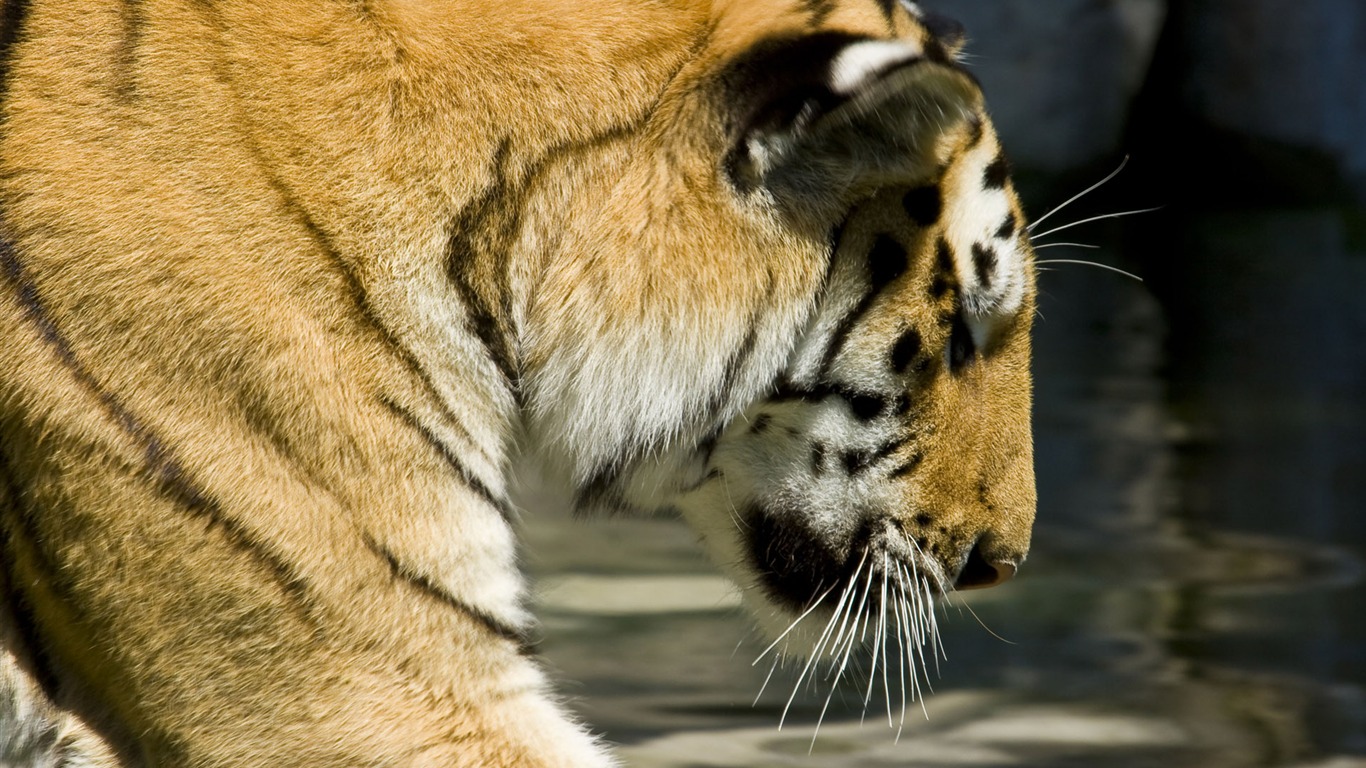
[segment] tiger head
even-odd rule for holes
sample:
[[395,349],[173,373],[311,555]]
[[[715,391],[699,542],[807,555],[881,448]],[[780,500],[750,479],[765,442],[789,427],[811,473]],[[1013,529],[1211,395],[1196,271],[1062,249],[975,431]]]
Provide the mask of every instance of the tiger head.
[[[1007,166],[975,81],[957,62],[962,31],[912,4],[862,7],[833,3],[821,29],[768,30],[759,43],[700,57],[683,69],[653,116],[673,138],[667,151],[629,153],[614,186],[599,196],[604,213],[576,231],[575,252],[616,265],[614,275],[550,290],[540,323],[549,338],[531,346],[526,387],[538,443],[563,447],[582,507],[677,509],[695,527],[713,558],[738,582],[766,627],[781,635],[797,616],[866,598],[869,584],[929,598],[948,590],[990,586],[1010,578],[1027,554],[1035,506],[1030,421],[1030,331],[1035,289],[1032,251]],[[744,38],[723,23],[711,39]]]

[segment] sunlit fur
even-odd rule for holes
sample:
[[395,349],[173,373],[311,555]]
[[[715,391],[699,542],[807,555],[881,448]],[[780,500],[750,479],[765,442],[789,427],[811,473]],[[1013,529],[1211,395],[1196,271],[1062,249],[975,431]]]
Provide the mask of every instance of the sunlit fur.
[[1029,418],[1028,334],[1034,296],[1032,251],[978,87],[955,60],[962,37],[913,5],[861,0],[574,0],[6,0],[0,8],[0,289],[0,699],[23,727],[0,727],[68,754],[69,765],[330,765],[605,766],[608,752],[558,704],[526,643],[531,624],[515,559],[513,482],[534,472],[581,509],[680,513],[772,633],[791,654],[841,660],[867,635],[884,672],[894,666],[913,688],[939,592],[970,583],[975,562],[1011,572],[1027,554],[1034,504]]

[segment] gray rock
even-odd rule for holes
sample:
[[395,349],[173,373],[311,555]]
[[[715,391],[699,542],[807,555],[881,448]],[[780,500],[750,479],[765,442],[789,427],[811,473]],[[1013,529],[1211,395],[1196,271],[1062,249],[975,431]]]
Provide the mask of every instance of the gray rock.
[[1165,0],[926,0],[923,6],[963,22],[969,35],[967,63],[983,82],[988,103],[1012,160],[1019,167],[1054,172],[1083,166],[1114,151],[1119,143],[1133,98],[1143,82],[1166,11]]
[[1358,0],[1206,0],[1183,7],[1181,21],[1183,39],[1190,66],[1183,95],[1190,109],[1211,124],[1234,132],[1322,152],[1335,159],[1346,177],[1366,180],[1366,4]]

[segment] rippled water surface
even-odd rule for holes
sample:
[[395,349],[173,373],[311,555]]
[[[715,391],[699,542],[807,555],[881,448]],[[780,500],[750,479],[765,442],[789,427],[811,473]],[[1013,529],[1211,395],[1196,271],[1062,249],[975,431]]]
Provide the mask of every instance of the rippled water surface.
[[[544,654],[575,706],[635,766],[1298,766],[1366,767],[1366,298],[1366,224],[1357,212],[1328,209],[1183,215],[1166,211],[1100,237],[1107,247],[1083,255],[1143,274],[1142,284],[1099,270],[1060,264],[1043,274],[1036,337],[1036,447],[1040,505],[1032,556],[1014,583],[965,596],[940,613],[947,654],[923,713],[916,706],[897,741],[879,692],[861,725],[862,682],[834,701],[813,743],[813,727],[825,697],[798,696],[781,732],[776,727],[797,673],[781,669],[754,706],[769,666],[750,664],[763,648],[726,585],[702,559],[687,528],[671,520],[576,521],[532,513],[527,519],[528,563],[539,579]],[[1040,256],[1076,256],[1058,248]]]

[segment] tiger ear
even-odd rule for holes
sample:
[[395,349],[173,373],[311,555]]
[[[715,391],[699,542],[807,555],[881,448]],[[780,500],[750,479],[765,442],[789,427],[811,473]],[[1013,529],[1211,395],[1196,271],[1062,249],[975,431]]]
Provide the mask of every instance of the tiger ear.
[[921,7],[918,3],[911,0],[902,0],[902,4],[915,18],[925,30],[928,36],[927,45],[942,47],[945,56],[957,60],[967,41],[966,28],[955,19]]
[[946,135],[976,125],[982,106],[978,84],[937,45],[923,46],[914,40],[877,40],[840,33],[823,33],[799,38],[768,41],[735,66],[727,83],[731,98],[747,105],[737,123],[726,167],[737,188],[746,193],[764,187],[780,197],[831,199],[862,188],[927,181],[948,161]]

